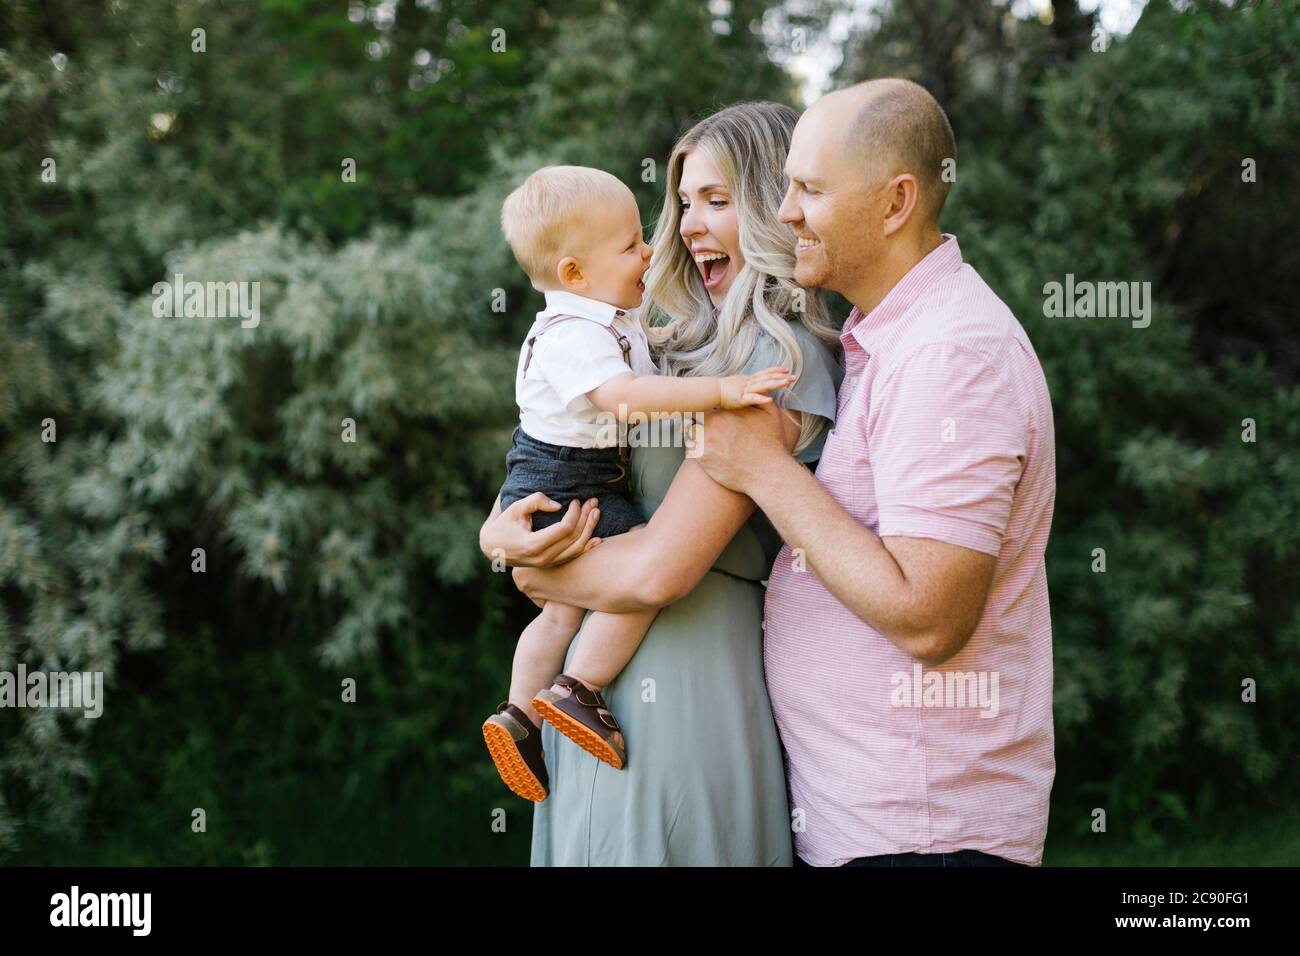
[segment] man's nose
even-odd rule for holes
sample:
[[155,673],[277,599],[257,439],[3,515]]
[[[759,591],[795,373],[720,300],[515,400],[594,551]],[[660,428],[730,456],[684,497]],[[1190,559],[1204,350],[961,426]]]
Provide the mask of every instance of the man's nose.
[[778,210],[778,218],[781,223],[793,223],[802,218],[797,205],[793,199],[793,185],[787,189],[786,193]]

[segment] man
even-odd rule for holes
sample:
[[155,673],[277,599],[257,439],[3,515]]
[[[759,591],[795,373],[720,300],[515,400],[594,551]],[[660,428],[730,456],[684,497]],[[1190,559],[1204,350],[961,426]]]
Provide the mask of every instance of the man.
[[1051,630],[1044,556],[1055,496],[1053,418],[1044,375],[1021,325],[962,257],[956,237],[941,233],[938,225],[956,158],[951,126],[938,103],[917,84],[891,78],[864,83],[819,99],[798,121],[785,169],[789,184],[780,212],[797,237],[796,282],[841,292],[854,306],[842,333],[846,368],[836,419],[814,476],[786,453],[759,411],[710,413],[699,430],[702,465],[716,481],[752,497],[786,542],[771,573],[766,600],[765,669],[774,713],[787,754],[797,856],[810,865],[1040,864],[1054,774]]

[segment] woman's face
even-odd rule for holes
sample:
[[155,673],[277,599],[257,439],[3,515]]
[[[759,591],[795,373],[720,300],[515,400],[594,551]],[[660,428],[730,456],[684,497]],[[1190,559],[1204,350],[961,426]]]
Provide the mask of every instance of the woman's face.
[[732,283],[745,263],[739,249],[739,227],[736,206],[721,174],[703,151],[696,149],[685,154],[678,193],[681,209],[680,234],[695,262],[714,307],[720,308]]

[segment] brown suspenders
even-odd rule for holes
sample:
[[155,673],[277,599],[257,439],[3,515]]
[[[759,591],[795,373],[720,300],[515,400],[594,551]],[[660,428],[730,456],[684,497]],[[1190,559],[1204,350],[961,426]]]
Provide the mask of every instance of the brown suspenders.
[[[527,350],[521,375],[526,376],[531,360],[535,341],[548,330],[561,323],[575,319],[593,322],[606,328],[619,344],[624,362],[632,369],[630,342],[624,334],[613,328],[612,324],[607,325],[583,316],[556,316],[543,324],[539,330],[527,339]],[[621,473],[613,482],[621,480],[626,473],[629,456],[629,449],[622,441],[620,429],[619,453]],[[626,313],[620,311],[615,314],[620,317]]]
[[[526,375],[531,360],[534,344],[537,338],[553,327],[566,321],[577,319],[594,322],[608,330],[615,338],[621,349],[624,361],[631,370],[632,364],[630,357],[631,347],[629,340],[620,332],[613,328],[612,324],[606,325],[595,320],[577,316],[559,316],[545,322],[540,330],[526,340],[528,348],[525,358],[522,374]],[[625,313],[619,312],[620,317]]]

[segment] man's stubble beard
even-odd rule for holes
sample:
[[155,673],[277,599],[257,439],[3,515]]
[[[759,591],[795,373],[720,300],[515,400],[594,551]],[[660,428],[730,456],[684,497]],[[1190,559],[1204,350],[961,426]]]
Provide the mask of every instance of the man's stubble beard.
[[825,288],[825,282],[830,276],[830,271],[826,263],[822,262],[816,265],[809,263],[801,268],[797,266],[794,277],[799,285],[807,289],[820,289]]

